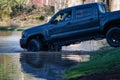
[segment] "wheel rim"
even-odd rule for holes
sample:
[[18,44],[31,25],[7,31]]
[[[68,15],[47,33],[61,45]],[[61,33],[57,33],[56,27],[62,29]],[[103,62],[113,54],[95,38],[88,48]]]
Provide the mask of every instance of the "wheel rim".
[[111,32],[109,36],[109,40],[108,41],[114,46],[120,46],[120,30],[115,30]]

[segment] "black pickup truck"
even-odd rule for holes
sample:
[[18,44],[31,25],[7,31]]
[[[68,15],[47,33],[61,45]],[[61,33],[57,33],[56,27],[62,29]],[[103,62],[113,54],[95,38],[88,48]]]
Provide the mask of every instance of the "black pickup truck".
[[102,39],[106,38],[110,46],[115,47],[120,47],[120,11],[118,11],[110,12],[106,4],[102,2],[98,2],[100,3],[93,3],[81,5],[71,7],[61,10],[53,16],[49,22],[45,24],[36,26],[32,28],[26,30],[22,32],[22,38],[20,39],[20,43],[21,47],[28,50],[29,51],[43,51],[41,50],[48,51],[48,50],[55,51],[59,51],[61,50],[61,46],[73,44],[77,42],[79,42],[94,39]]

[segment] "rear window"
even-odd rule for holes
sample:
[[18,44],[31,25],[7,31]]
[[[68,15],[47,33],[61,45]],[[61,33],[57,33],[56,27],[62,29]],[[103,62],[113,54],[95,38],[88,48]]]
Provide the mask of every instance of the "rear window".
[[99,4],[99,9],[100,13],[105,13],[110,11],[107,5],[103,4]]
[[77,8],[76,11],[76,18],[86,17],[92,15],[92,11],[93,13],[92,9],[93,11],[92,7],[87,7],[85,8],[81,8],[83,9]]

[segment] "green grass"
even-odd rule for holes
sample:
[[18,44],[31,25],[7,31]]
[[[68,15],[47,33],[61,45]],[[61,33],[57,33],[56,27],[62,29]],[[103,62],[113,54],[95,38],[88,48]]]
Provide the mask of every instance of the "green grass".
[[64,72],[64,76],[68,79],[77,77],[82,76],[88,75],[89,74],[98,73],[112,71],[116,71],[120,70],[120,49],[118,48],[110,50],[107,51],[97,52],[95,53],[97,54],[92,54],[91,57],[90,61],[81,63],[78,65],[72,68],[67,70]]
[[22,31],[28,28],[25,27],[19,27],[21,28],[17,27],[0,27],[0,31]]

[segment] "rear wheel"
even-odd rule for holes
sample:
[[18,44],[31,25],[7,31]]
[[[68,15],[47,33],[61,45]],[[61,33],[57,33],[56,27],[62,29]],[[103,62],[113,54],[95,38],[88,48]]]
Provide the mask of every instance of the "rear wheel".
[[27,46],[27,50],[30,51],[35,52],[43,50],[42,49],[42,44],[41,40],[37,39],[32,39],[30,40],[29,41]]
[[120,47],[120,28],[115,27],[113,28],[112,28],[108,31],[106,36],[107,42],[108,42],[110,46],[115,47]]

